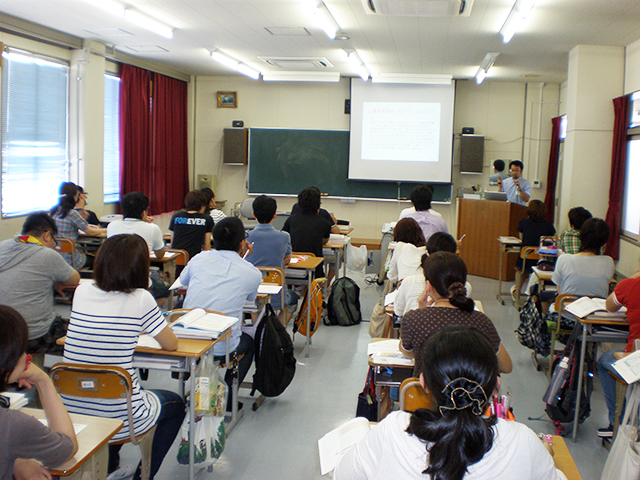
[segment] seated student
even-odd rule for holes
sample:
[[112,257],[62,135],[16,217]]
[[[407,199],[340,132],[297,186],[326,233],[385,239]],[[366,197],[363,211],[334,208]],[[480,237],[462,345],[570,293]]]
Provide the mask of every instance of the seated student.
[[[546,236],[554,236],[556,232],[552,223],[546,220],[546,208],[544,203],[539,200],[531,200],[528,205],[527,213],[528,217],[521,220],[518,225],[518,232],[520,232],[521,244],[522,248],[529,246],[539,246],[541,237]],[[518,257],[516,264],[517,268],[525,273],[516,272],[516,279],[515,284],[511,289],[512,298],[517,302],[520,298],[522,286],[532,271],[535,261],[530,260],[524,263],[522,258]]]
[[[399,219],[406,218],[409,214],[413,214],[417,211],[413,199],[411,199],[413,206],[403,209],[399,215]],[[423,190],[421,189],[425,187],[430,190],[431,196],[432,198],[434,190],[431,185],[421,185],[413,189],[412,194],[415,190],[416,193],[414,198],[419,201],[419,193]],[[428,212],[438,217],[442,218],[442,215],[438,212],[431,208],[430,208]]]
[[56,315],[54,308],[53,289],[59,290],[64,286],[77,286],[81,276],[54,250],[57,231],[56,223],[44,212],[29,215],[23,225],[22,235],[0,242],[0,303],[15,308],[27,321],[29,332],[28,353],[61,353],[63,347],[56,345],[56,340],[66,334],[68,320]]
[[498,159],[493,162],[493,166],[494,174],[490,175],[489,180],[489,185],[494,186],[498,185],[498,180],[504,180],[510,177],[508,174],[504,172],[505,167],[505,163],[502,159]]
[[[58,232],[57,235],[62,238],[68,238],[77,243],[80,231],[89,236],[98,236],[104,234],[107,230],[91,225],[74,209],[80,197],[78,186],[70,182],[61,183],[59,201],[58,205],[53,208],[50,213],[56,223]],[[83,252],[77,249],[72,259],[71,253],[63,253],[61,254],[67,263],[77,270],[85,266],[90,266],[92,262],[93,257],[89,257]]]
[[482,312],[475,310],[475,302],[467,296],[465,285],[467,274],[467,270],[463,260],[455,254],[441,251],[429,256],[424,263],[423,267],[426,284],[425,294],[432,298],[433,302],[431,306],[410,311],[405,314],[402,320],[400,350],[409,358],[420,359],[424,351],[424,341],[443,327],[449,325],[463,325],[477,328],[489,338],[498,357],[500,373],[510,373],[512,369],[511,360],[492,321]]
[[[284,269],[289,262],[292,250],[290,237],[287,232],[274,230],[276,229],[271,225],[277,214],[277,204],[275,199],[262,195],[256,198],[253,203],[253,214],[260,224],[250,231],[247,240],[252,246],[252,251],[246,260],[257,267],[276,267]],[[298,295],[291,289],[284,287],[285,307],[297,306]],[[281,322],[286,326],[293,312],[288,311],[280,313],[279,317]],[[281,303],[281,293],[271,297],[271,304],[280,307]]]
[[[123,219],[111,222],[107,228],[107,237],[123,234],[136,234],[142,237],[147,243],[149,252],[153,252],[157,259],[162,259],[166,250],[161,229],[158,225],[152,223],[152,217],[148,216],[149,200],[147,196],[140,192],[129,192],[122,197],[121,202],[121,208],[123,215]],[[151,270],[151,280],[150,291],[161,306],[170,294],[168,282],[162,278],[157,270]]]
[[48,422],[48,426],[44,425],[34,417],[13,409],[0,408],[0,441],[2,445],[0,452],[0,479],[31,480],[37,478],[46,479],[51,477],[49,473],[38,461],[48,467],[56,467],[72,457],[77,452],[78,446],[72,422],[49,376],[30,361],[26,353],[28,341],[28,328],[22,316],[11,307],[0,305],[0,392],[6,391],[9,384],[17,383],[21,387],[36,387],[40,401]]
[[[398,288],[394,304],[394,313],[397,317],[401,317],[408,311],[420,308],[419,299],[424,293],[426,286],[426,282],[422,268],[419,273],[407,276]],[[421,259],[421,267],[428,257],[438,251],[445,251],[453,253],[457,253],[457,243],[453,236],[447,233],[441,232],[437,232],[431,236],[427,245],[427,255],[423,255]],[[467,291],[467,295],[470,296],[472,291],[470,283],[467,281],[465,285]],[[429,299],[424,306],[428,306]]]
[[545,445],[531,429],[523,424],[485,415],[492,395],[500,390],[500,367],[492,341],[476,329],[462,326],[449,326],[432,335],[425,344],[425,355],[417,359],[420,372],[420,382],[427,393],[432,396],[438,408],[434,410],[419,409],[412,413],[401,411],[393,412],[386,417],[340,459],[334,472],[334,480],[400,479],[493,480],[566,480],[566,476],[555,468],[549,444]]
[[[317,214],[329,222],[332,226],[331,233],[338,234],[340,233],[338,222],[335,216],[327,211],[326,209],[320,208]],[[301,207],[297,201],[292,207],[291,211],[291,215],[293,215],[301,213]],[[307,187],[315,192],[321,197],[321,192],[319,188],[315,186],[311,186]]]
[[421,258],[426,252],[426,242],[421,229],[417,222],[411,218],[404,218],[397,222],[393,232],[393,239],[396,244],[394,248],[387,275],[388,279],[393,283],[399,282],[403,281],[405,277],[416,274],[421,272]]
[[585,221],[593,217],[589,211],[582,207],[573,207],[568,213],[570,228],[562,232],[559,239],[559,247],[564,253],[571,254],[576,254],[580,252],[580,231]]
[[[635,350],[635,342],[640,336],[640,270],[632,276],[619,282],[616,286],[614,292],[607,297],[606,304],[607,311],[616,312],[623,306],[627,308],[627,319],[629,323],[629,334],[624,352],[631,352]],[[606,352],[598,359],[598,373],[603,390],[608,412],[609,423],[608,427],[599,429],[597,435],[602,438],[613,438],[613,427],[616,405],[616,379],[607,372],[615,373],[611,365],[616,361],[615,350]]]
[[[185,406],[181,397],[174,392],[162,390],[144,390],[140,387],[137,370],[132,365],[133,353],[141,332],[154,336],[164,350],[176,350],[179,342],[164,319],[153,298],[147,290],[149,274],[149,258],[147,244],[139,235],[111,235],[99,249],[94,266],[94,283],[84,283],[78,287],[74,296],[69,327],[64,349],[64,362],[70,363],[120,366],[129,372],[133,383],[132,398],[134,426],[129,425],[126,400],[108,400],[66,396],[62,398],[70,412],[121,419],[124,423],[123,428],[116,433],[112,440],[128,439],[130,427],[138,436],[157,424],[152,444],[150,479],[154,478],[182,423],[185,413]],[[110,445],[109,450],[109,474],[118,468],[120,445]],[[139,479],[141,467],[139,463],[134,479]]]
[[603,246],[607,243],[611,229],[604,220],[597,218],[591,218],[584,223],[580,232],[581,247],[579,254],[563,254],[558,257],[552,277],[552,281],[556,284],[558,294],[571,294],[583,296],[606,298],[608,294],[610,281],[614,273],[614,263],[611,257],[604,255],[600,255]]
[[100,221],[95,213],[85,208],[89,202],[88,193],[84,191],[83,187],[78,186],[79,195],[78,200],[74,208],[86,221],[91,225],[100,226]]
[[[320,195],[319,190],[310,187],[302,190],[298,196],[298,203],[301,209],[300,213],[290,216],[286,221],[281,231],[289,233],[291,237],[292,249],[296,252],[309,252],[314,254],[318,257],[322,257],[323,251],[323,245],[327,243],[329,239],[332,227],[329,221],[323,218],[319,215],[320,203]],[[316,270],[316,278],[324,277],[323,267],[321,263]]]
[[415,208],[414,213],[407,209],[402,211],[399,219],[408,218],[413,218],[421,226],[425,240],[427,242],[432,234],[439,231],[448,233],[448,229],[446,223],[441,216],[434,214],[431,209],[431,205],[433,193],[433,187],[426,185],[420,185],[411,192],[410,198]]
[[[240,357],[238,372],[238,382],[242,383],[252,363],[254,346],[252,337],[241,331],[244,302],[256,300],[258,287],[263,279],[260,271],[243,258],[247,252],[251,252],[251,246],[245,238],[244,226],[239,218],[228,217],[215,224],[213,231],[214,250],[203,252],[190,261],[180,275],[180,282],[188,288],[183,308],[199,308],[213,310],[241,320],[233,326],[229,350],[234,357]],[[226,353],[226,341],[220,341],[214,347],[214,356],[220,360]],[[233,372],[228,368],[225,379],[228,385],[232,386]],[[232,400],[229,394],[229,407]]]
[[187,251],[190,259],[203,250],[210,250],[211,246],[211,234],[214,224],[213,217],[204,213],[207,203],[206,196],[199,190],[193,190],[187,194],[184,201],[185,205],[185,210],[175,212],[170,221],[169,230],[173,232],[171,247],[177,249],[183,249]]
[[211,188],[206,187],[200,190],[205,196],[207,201],[204,213],[211,216],[215,224],[216,223],[227,217],[222,210],[216,208],[215,198],[215,194]]

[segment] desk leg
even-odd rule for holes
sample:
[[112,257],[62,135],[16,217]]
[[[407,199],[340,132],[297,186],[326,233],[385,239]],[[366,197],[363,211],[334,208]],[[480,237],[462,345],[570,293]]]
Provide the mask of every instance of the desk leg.
[[349,240],[344,246],[342,250],[343,254],[343,260],[342,258],[343,264],[343,277],[347,277],[347,257],[348,245],[350,242]]
[[500,245],[499,267],[498,282],[498,290],[496,298],[501,305],[506,304],[502,298],[502,281],[503,263],[503,259],[506,249],[501,243]]
[[190,364],[190,371],[189,388],[190,394],[188,411],[189,419],[189,480],[193,480],[194,476],[194,450],[195,428],[195,385],[196,363],[196,358],[189,358]]
[[[231,432],[241,417],[243,412],[238,412],[238,393],[239,387],[238,380],[237,376],[234,376],[232,383],[230,387],[232,391],[232,413],[231,420],[228,425],[225,426],[225,431],[227,435]],[[228,369],[230,366],[229,342],[232,337],[228,336],[226,346],[226,364]]]
[[577,389],[574,418],[572,438],[573,442],[575,443],[577,439],[578,421],[580,413],[580,405],[582,390],[584,370],[584,361],[586,350],[587,336],[591,327],[583,324],[582,327],[582,341],[579,360],[579,368],[578,379],[579,381]]
[[310,331],[311,301],[312,291],[311,293],[312,279],[313,274],[310,270],[307,276],[308,280],[307,297],[307,313],[306,332],[305,355],[306,359],[309,357],[310,341]]

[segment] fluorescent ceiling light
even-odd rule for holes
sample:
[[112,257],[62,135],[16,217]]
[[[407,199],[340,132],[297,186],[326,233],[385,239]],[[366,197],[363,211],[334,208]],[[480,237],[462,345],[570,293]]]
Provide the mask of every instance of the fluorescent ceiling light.
[[170,27],[136,10],[130,9],[126,9],[124,13],[124,18],[139,26],[155,33],[169,39],[173,38],[173,29]]
[[324,2],[320,1],[317,5],[313,13],[318,25],[326,34],[331,40],[335,39],[337,34],[341,29],[327,8]]
[[107,12],[120,17],[124,17],[125,13],[125,6],[121,3],[117,1],[113,0],[85,0],[89,3]]
[[212,59],[225,66],[239,72],[240,73],[256,80],[260,77],[260,72],[252,68],[246,64],[239,61],[231,57],[217,49],[214,49],[210,54]]
[[503,43],[508,43],[519,28],[526,17],[532,8],[536,0],[516,0],[509,14],[500,31],[500,33],[503,37]]
[[452,75],[440,74],[380,74],[376,75],[372,75],[372,83],[414,84],[433,84],[450,85],[452,82]]
[[340,79],[340,74],[337,72],[307,72],[286,71],[278,72],[263,73],[263,81],[280,81],[303,82],[322,82],[337,83]]
[[500,54],[496,52],[488,52],[484,58],[475,76],[477,85],[481,84],[484,80],[488,71],[493,65],[495,61]]
[[362,79],[362,80],[366,82],[371,74],[368,69],[355,49],[352,51],[347,53],[347,56],[351,64],[355,67],[358,74]]

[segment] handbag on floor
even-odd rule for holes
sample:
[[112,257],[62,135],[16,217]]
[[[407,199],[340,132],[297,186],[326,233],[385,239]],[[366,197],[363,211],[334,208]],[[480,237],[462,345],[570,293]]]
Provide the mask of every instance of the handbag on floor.
[[640,406],[640,385],[637,383],[633,383],[627,389],[625,412],[623,421],[619,425],[616,436],[606,461],[601,478],[601,480],[638,480],[640,477],[640,441],[638,433],[638,409]]

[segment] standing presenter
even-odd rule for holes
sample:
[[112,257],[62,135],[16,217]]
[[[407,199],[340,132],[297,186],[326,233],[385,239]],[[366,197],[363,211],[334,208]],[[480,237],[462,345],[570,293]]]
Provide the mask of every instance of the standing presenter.
[[515,160],[510,162],[509,166],[510,178],[503,180],[498,179],[499,191],[507,193],[507,201],[525,206],[530,199],[531,191],[531,183],[522,177],[524,166],[522,162],[518,160]]

